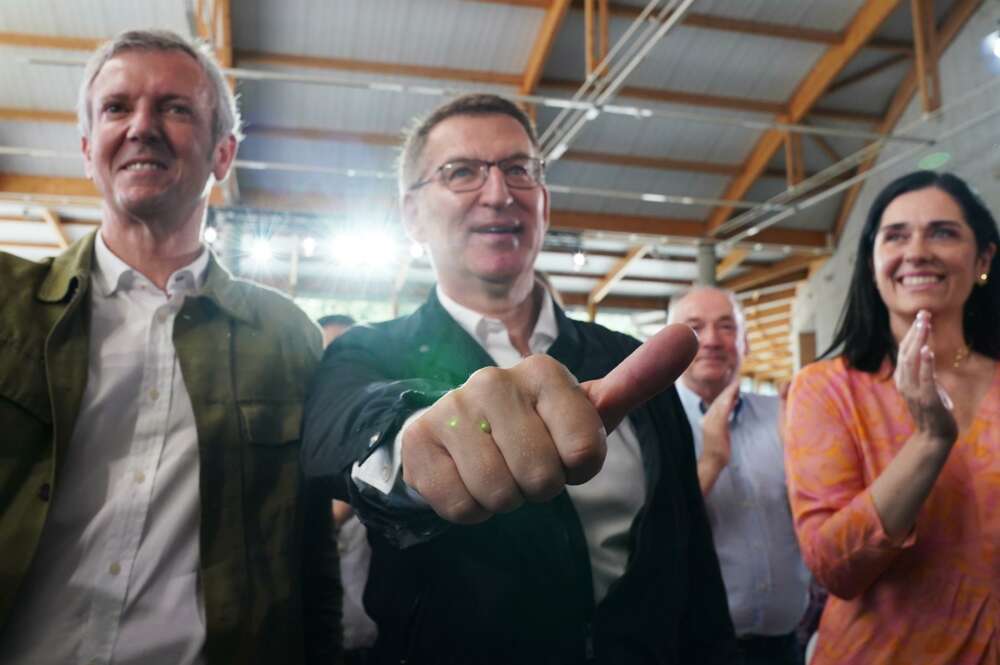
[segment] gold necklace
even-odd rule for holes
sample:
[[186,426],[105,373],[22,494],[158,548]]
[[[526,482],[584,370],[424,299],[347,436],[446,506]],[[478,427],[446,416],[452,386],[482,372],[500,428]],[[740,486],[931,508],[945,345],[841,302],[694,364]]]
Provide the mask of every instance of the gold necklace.
[[963,344],[956,352],[953,361],[952,365],[954,369],[958,369],[963,362],[968,358],[970,354],[970,350],[967,345]]

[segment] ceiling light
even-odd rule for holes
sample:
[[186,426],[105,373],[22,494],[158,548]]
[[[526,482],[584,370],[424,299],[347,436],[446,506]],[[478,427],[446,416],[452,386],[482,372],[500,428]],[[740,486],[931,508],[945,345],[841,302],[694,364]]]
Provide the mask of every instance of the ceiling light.
[[331,253],[338,264],[345,267],[367,267],[382,268],[396,260],[398,251],[396,240],[390,233],[380,230],[358,233],[345,233],[338,236],[331,242]]
[[568,149],[568,144],[563,143],[556,146],[550,153],[548,157],[548,161],[554,161],[559,159],[565,154]]
[[264,238],[257,238],[252,241],[249,254],[251,261],[259,265],[263,265],[270,261],[273,255],[271,245],[269,240]]
[[302,251],[304,256],[308,258],[314,256],[317,246],[317,241],[312,237],[305,237],[302,242]]
[[574,270],[578,272],[585,266],[587,262],[587,258],[585,254],[582,250],[579,250],[573,254],[572,259]]
[[663,203],[667,202],[667,196],[660,194],[642,193],[641,196],[641,200],[648,202]]
[[210,245],[214,244],[218,239],[218,233],[214,226],[207,226],[204,230],[203,234],[203,238],[206,243]]
[[951,160],[951,155],[947,152],[935,152],[927,155],[920,159],[918,163],[918,168],[925,170],[935,170],[941,167]]
[[747,236],[751,236],[751,237],[756,235],[759,233],[759,229],[757,226],[753,226],[749,228],[746,231]]

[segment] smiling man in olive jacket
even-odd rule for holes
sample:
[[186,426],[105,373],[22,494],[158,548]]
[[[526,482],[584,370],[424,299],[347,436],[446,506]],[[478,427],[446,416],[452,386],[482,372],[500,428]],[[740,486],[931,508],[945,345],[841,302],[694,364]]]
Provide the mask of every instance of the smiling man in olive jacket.
[[302,569],[318,576],[320,568],[302,565],[299,436],[304,388],[319,359],[322,338],[317,327],[283,295],[233,278],[199,240],[211,184],[226,177],[236,152],[240,124],[234,100],[217,64],[200,48],[169,32],[126,32],[97,51],[86,70],[79,109],[85,169],[102,196],[102,226],[55,258],[38,264],[0,253],[0,663],[298,663],[304,660]]

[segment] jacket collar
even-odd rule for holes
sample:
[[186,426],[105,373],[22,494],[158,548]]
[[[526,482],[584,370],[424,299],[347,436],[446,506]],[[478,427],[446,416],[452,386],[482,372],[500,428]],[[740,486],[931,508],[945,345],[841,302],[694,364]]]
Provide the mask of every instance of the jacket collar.
[[[94,250],[97,230],[83,237],[54,259],[51,269],[36,293],[39,300],[51,303],[62,302],[90,279],[94,265]],[[257,324],[256,310],[251,303],[251,292],[248,284],[235,278],[221,265],[210,249],[204,284],[197,294],[210,300],[231,317],[253,325]]]
[[[418,350],[431,364],[445,369],[457,383],[463,383],[474,370],[495,364],[479,343],[451,316],[438,299],[436,289],[432,289],[425,304],[420,311],[420,322],[417,334]],[[553,303],[558,335],[547,353],[563,364],[573,373],[578,367],[583,355],[580,334],[576,327],[559,306]]]
[[81,282],[85,284],[92,270],[94,246],[97,230],[74,242],[70,247],[55,258],[45,279],[40,286],[36,294],[37,298],[43,302],[52,303],[61,302],[68,298],[80,286]]
[[198,295],[209,299],[224,312],[232,318],[238,319],[252,326],[256,326],[258,322],[256,309],[252,304],[252,292],[250,284],[234,277],[218,260],[214,252],[209,249],[209,262],[204,283]]

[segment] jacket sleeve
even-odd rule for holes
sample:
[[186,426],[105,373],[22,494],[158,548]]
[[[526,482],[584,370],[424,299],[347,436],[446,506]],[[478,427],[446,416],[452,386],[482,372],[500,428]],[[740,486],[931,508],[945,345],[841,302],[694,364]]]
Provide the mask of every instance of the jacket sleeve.
[[727,665],[738,661],[734,630],[729,611],[727,596],[697,475],[693,438],[691,428],[676,391],[670,390],[669,401],[677,434],[671,438],[674,450],[671,456],[679,462],[683,496],[683,504],[688,507],[690,526],[687,557],[689,574],[687,601],[681,618],[679,641],[679,662],[684,664]]
[[858,436],[869,428],[857,421],[859,411],[850,398],[848,389],[841,376],[831,371],[832,363],[822,363],[805,368],[796,376],[788,399],[786,462],[790,499],[796,531],[806,563],[821,585],[840,598],[850,599],[863,593],[892,563],[902,551],[916,542],[915,534],[897,540],[885,533],[866,483],[862,448],[858,444]]
[[350,502],[362,521],[397,546],[403,547],[421,542],[441,532],[447,524],[427,507],[402,506],[375,490],[361,491],[350,478],[353,464],[364,461],[378,447],[392,445],[398,431],[410,414],[433,403],[452,387],[440,381],[417,378],[404,378],[406,360],[398,352],[399,343],[382,329],[356,326],[346,333],[328,348],[310,387],[305,408],[302,450],[302,464],[308,491]]

